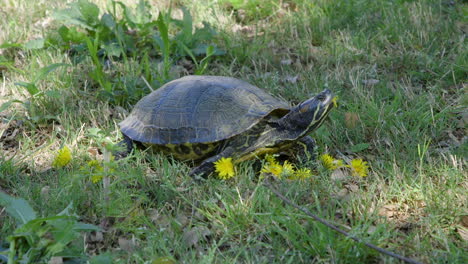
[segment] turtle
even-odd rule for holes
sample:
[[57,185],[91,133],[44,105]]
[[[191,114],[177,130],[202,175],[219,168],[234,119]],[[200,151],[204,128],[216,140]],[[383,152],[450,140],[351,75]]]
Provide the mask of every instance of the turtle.
[[286,102],[245,81],[230,77],[218,76],[204,76],[196,75],[183,77],[169,82],[138,101],[129,115],[119,125],[123,135],[127,153],[133,149],[133,143],[172,156],[176,159],[186,161],[194,161],[195,167],[190,171],[190,175],[198,179],[205,178],[215,170],[214,162],[222,158],[232,158],[234,164],[264,155],[300,149],[310,152],[316,144],[309,134],[320,126],[336,103],[332,92],[326,89],[314,96],[292,107]]

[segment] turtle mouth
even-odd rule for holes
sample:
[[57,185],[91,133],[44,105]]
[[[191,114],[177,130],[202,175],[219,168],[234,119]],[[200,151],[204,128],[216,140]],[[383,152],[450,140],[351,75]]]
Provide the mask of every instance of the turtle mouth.
[[319,101],[322,106],[333,105],[334,105],[333,102],[334,95],[333,94],[329,89],[326,89],[324,90],[318,94],[315,98]]

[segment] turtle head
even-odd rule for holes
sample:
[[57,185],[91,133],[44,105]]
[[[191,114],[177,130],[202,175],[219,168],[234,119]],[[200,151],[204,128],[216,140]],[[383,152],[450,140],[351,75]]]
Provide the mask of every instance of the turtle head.
[[317,129],[323,122],[332,108],[336,106],[336,100],[330,90],[326,89],[317,95],[303,102],[292,108],[290,112],[278,121],[281,127],[282,127],[290,133],[294,134],[297,139],[304,136]]

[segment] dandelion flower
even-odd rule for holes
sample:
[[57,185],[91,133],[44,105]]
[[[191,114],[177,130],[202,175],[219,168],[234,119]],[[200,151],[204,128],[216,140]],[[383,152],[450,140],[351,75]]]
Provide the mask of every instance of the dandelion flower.
[[88,165],[92,170],[102,172],[103,170],[103,168],[98,160],[92,160],[87,163]]
[[311,177],[312,175],[311,170],[306,168],[300,168],[302,169],[297,169],[294,173],[290,178],[290,179],[295,180],[303,180]]
[[272,163],[266,163],[263,167],[261,171],[261,173],[265,173],[274,175],[275,176],[280,178],[283,171],[283,166],[276,162]]
[[295,174],[295,169],[294,165],[290,163],[286,160],[282,166],[282,170],[281,175],[283,177],[289,177]]
[[320,160],[322,161],[323,166],[330,170],[334,170],[340,167],[343,167],[344,165],[343,161],[334,159],[331,155],[327,154],[324,154],[320,156]]
[[90,175],[91,179],[91,180],[93,183],[97,183],[101,181],[104,177],[105,173],[104,172],[104,167],[102,166],[100,161],[96,160],[92,160],[87,163],[87,167],[81,169],[85,172]]
[[59,150],[53,161],[52,166],[56,168],[60,168],[65,166],[70,162],[72,158],[70,149],[66,146],[63,147],[63,148]]
[[338,107],[338,102],[337,104],[338,96],[336,96],[332,99],[332,103],[334,107]]
[[277,162],[274,156],[270,154],[266,154],[268,155],[265,155],[265,159],[267,163],[272,164],[277,163]]
[[218,177],[225,180],[230,178],[234,176],[235,174],[234,170],[234,166],[232,162],[232,158],[224,158],[224,157],[218,160],[219,161],[214,162],[215,167],[215,171],[218,173]]
[[95,174],[91,176],[91,181],[95,184],[99,182],[103,179],[103,175],[101,174]]
[[362,160],[363,159],[354,159],[350,162],[352,163],[348,166],[352,169],[352,174],[355,176],[365,177],[368,175],[368,171],[369,167],[367,164],[367,162]]

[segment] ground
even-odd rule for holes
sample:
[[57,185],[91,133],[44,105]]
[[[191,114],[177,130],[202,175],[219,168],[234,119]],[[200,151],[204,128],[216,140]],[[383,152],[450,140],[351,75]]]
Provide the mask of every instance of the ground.
[[[466,263],[468,216],[466,160],[466,128],[468,122],[466,88],[467,73],[466,24],[467,4],[462,1],[386,1],[382,0],[322,1],[291,0],[245,1],[224,0],[220,1],[124,1],[120,4],[106,0],[80,1],[68,6],[66,1],[0,1],[0,192],[19,199],[24,199],[31,208],[15,199],[16,210],[34,212],[32,219],[46,219],[44,224],[34,227],[18,220],[0,195],[0,262],[8,260],[9,248],[16,248],[9,258],[28,256],[36,263],[51,261],[55,263],[90,260],[100,264],[111,259],[117,263],[393,263],[397,261],[340,235],[278,199],[262,182],[271,178],[275,187],[292,201],[367,242],[424,263]],[[214,175],[199,185],[188,176],[191,165],[146,150],[137,150],[124,159],[114,160],[111,154],[122,137],[117,126],[141,97],[171,80],[188,74],[224,75],[245,80],[294,105],[327,87],[338,96],[338,105],[321,128],[312,134],[318,145],[317,155],[329,154],[336,166],[327,166],[323,159],[294,160],[294,166],[311,170],[312,176],[304,180],[293,180],[260,173],[265,160],[243,162],[235,166],[235,177],[223,180]],[[366,162],[370,169],[360,176],[345,166],[358,158]],[[78,228],[66,228],[63,221],[49,218],[62,212],[66,206],[67,223]],[[66,237],[81,238],[71,243]]]

